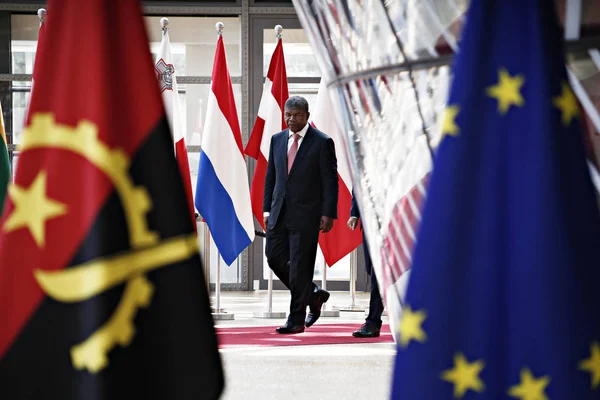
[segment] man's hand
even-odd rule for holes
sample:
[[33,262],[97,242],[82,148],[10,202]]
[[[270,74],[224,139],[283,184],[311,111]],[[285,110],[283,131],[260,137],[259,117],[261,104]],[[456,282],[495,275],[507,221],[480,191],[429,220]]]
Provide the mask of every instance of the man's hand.
[[322,216],[320,220],[320,225],[319,229],[324,233],[328,232],[332,229],[334,221],[332,217]]
[[269,216],[264,216],[263,219],[265,230],[266,230],[268,226],[268,222]]
[[358,224],[358,219],[359,218],[351,216],[353,217],[350,217],[348,221],[347,220],[347,225],[351,230],[355,230]]

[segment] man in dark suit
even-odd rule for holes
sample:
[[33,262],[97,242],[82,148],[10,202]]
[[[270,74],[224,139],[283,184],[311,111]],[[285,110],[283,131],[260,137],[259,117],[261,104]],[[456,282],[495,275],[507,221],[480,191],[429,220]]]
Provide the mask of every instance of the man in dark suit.
[[[379,337],[382,324],[382,316],[384,309],[384,305],[381,298],[377,282],[365,235],[363,229],[363,247],[366,271],[370,275],[371,281],[371,289],[369,311],[365,324],[358,330],[353,332],[353,336],[360,338]],[[348,227],[353,230],[357,227],[360,217],[360,213],[356,199],[353,192],[352,197],[351,215],[347,223]]]
[[[291,293],[290,312],[287,322],[276,331],[282,334],[301,333],[316,322],[320,315],[322,304],[328,300],[330,294],[312,283],[318,242],[319,232],[326,232],[330,231],[337,216],[338,186],[337,163],[333,140],[309,124],[308,102],[300,96],[292,96],[287,100],[284,110],[284,119],[288,129],[274,135],[271,140],[269,160],[265,182],[264,203],[264,221],[267,228],[266,237],[266,255],[269,266]],[[306,315],[307,305],[310,312]]]

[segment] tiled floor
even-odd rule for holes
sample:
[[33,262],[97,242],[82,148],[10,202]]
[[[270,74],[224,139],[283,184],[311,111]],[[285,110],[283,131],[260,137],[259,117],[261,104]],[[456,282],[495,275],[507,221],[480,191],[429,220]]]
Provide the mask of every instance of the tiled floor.
[[[364,399],[375,400],[388,398],[395,351],[395,347],[393,343],[369,344],[333,345],[225,349],[221,351],[225,368],[227,388],[222,398],[226,400],[243,399],[333,399],[337,400],[354,399]],[[284,323],[285,319],[262,319],[253,317],[254,311],[267,311],[267,292],[221,292],[221,308],[234,315],[234,321],[216,321],[216,326],[249,326],[260,325],[276,327]],[[317,324],[336,323],[361,323],[365,316],[364,312],[342,312],[339,317],[321,317]],[[351,299],[348,292],[333,292],[327,304],[327,309],[331,310],[332,306],[345,307],[351,305]],[[289,304],[289,293],[276,291],[273,296],[273,311],[287,311]],[[357,293],[355,305],[364,307],[368,306],[369,293]],[[213,292],[212,305],[216,303]]]

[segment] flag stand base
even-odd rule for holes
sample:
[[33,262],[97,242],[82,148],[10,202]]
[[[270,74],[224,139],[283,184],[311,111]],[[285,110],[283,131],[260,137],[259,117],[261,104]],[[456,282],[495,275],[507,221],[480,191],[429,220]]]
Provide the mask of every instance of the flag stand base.
[[365,307],[362,307],[354,305],[350,305],[350,306],[343,307],[333,306],[334,311],[335,310],[337,310],[340,312],[365,312]]
[[228,313],[223,309],[218,310],[218,313],[215,309],[211,309],[212,313],[213,320],[234,320],[234,314]]
[[324,317],[340,317],[340,311],[338,310],[322,310],[321,312],[321,316]]
[[281,319],[286,318],[287,315],[286,312],[277,312],[264,311],[260,312],[254,312],[253,314],[254,318],[273,319]]

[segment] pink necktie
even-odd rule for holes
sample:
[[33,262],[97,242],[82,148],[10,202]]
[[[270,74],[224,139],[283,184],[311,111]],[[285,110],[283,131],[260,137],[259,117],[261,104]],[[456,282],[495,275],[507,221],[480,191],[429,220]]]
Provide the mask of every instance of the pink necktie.
[[298,150],[298,142],[301,137],[298,133],[294,134],[294,140],[290,149],[288,153],[288,175],[291,170],[294,161]]

